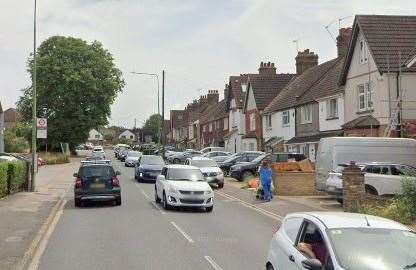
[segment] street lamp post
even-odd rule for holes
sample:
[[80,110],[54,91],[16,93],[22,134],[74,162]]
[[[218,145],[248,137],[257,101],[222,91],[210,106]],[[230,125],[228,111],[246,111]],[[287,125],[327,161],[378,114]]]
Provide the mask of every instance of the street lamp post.
[[32,93],[32,157],[31,176],[30,191],[35,191],[36,187],[36,168],[37,164],[36,153],[37,145],[36,147],[37,129],[37,120],[36,105],[37,101],[36,82],[37,74],[36,47],[36,14],[37,4],[36,0],[34,0],[34,26],[33,47],[34,45],[33,52],[33,69],[32,88],[33,86]]
[[[159,82],[159,78],[158,74],[154,73],[136,72],[133,71],[132,74],[141,75],[145,75],[152,76],[156,77],[157,81],[157,88],[158,106],[158,115],[160,115],[160,97]],[[161,138],[162,134],[161,130],[163,125],[163,120],[162,118],[162,123],[159,127],[159,134],[158,139],[159,145],[161,142]]]

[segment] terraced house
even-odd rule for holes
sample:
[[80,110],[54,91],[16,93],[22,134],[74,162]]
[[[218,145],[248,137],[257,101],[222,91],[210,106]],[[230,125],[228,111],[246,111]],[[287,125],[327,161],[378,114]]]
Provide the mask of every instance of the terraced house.
[[229,133],[229,127],[228,116],[226,108],[226,101],[222,100],[216,104],[211,106],[205,110],[202,114],[200,119],[202,148],[203,147],[214,146],[225,147],[224,136]]

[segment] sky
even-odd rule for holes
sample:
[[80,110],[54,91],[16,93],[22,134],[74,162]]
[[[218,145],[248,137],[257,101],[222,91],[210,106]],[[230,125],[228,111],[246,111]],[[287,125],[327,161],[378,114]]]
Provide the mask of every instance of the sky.
[[[229,76],[244,73],[256,73],[260,62],[274,62],[279,73],[294,73],[296,50],[310,49],[318,54],[320,63],[336,57],[336,45],[333,39],[338,33],[338,19],[342,18],[341,27],[350,27],[356,14],[393,14],[416,15],[416,0],[372,0],[365,1],[313,0],[38,0],[38,16],[37,31],[38,45],[52,35],[73,36],[91,42],[98,39],[113,55],[117,66],[122,72],[126,85],[113,104],[110,124],[133,128],[135,120],[139,127],[150,115],[157,112],[157,82],[154,76],[136,75],[130,72],[158,73],[160,81],[162,70],[166,70],[165,91],[165,118],[168,119],[170,109],[182,109],[193,100],[213,89],[219,90],[221,98]],[[23,88],[31,84],[26,68],[26,61],[33,48],[33,0],[0,0],[0,101],[4,109],[15,106]],[[324,29],[328,24],[331,35]]]

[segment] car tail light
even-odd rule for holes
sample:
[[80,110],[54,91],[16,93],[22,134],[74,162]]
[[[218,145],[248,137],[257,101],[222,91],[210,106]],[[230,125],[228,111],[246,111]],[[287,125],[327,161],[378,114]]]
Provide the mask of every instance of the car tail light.
[[115,176],[113,177],[112,178],[112,186],[115,187],[119,187],[119,181],[117,177]]
[[80,177],[76,178],[75,184],[75,188],[81,188],[82,186],[82,182],[80,178],[78,178]]

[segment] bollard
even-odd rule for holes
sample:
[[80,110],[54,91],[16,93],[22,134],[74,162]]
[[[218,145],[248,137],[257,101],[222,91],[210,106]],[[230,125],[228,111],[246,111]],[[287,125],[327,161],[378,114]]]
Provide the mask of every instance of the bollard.
[[349,166],[344,169],[342,173],[343,185],[343,205],[344,211],[351,211],[357,208],[363,201],[365,197],[365,193],[364,174],[354,161],[351,161]]

